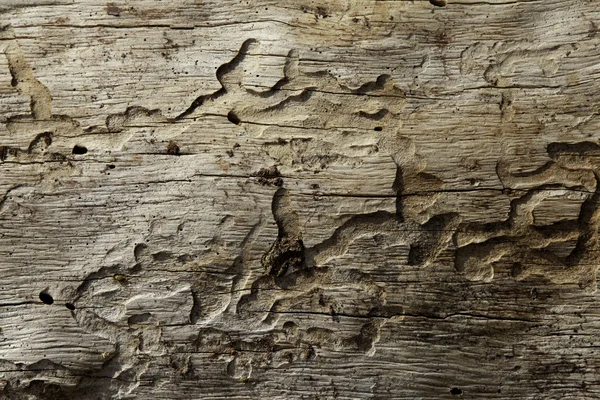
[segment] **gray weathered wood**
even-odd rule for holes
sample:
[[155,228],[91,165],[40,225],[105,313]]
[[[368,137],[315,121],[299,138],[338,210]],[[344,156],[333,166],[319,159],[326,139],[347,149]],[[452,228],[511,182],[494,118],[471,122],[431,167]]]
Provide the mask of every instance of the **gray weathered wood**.
[[8,399],[288,399],[600,399],[600,306],[597,295],[600,156],[600,50],[598,3],[592,0],[272,1],[198,1],[0,0],[0,397]]

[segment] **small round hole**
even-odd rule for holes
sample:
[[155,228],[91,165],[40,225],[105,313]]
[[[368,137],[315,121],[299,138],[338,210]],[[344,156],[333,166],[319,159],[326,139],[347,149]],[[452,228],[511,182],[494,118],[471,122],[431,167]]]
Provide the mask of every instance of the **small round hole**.
[[383,128],[381,127],[375,127],[374,130],[375,131],[379,132],[383,130]]
[[463,393],[462,389],[456,387],[452,387],[454,388],[451,388],[450,393],[455,396],[459,396],[463,394]]
[[71,303],[66,303],[65,305],[67,309],[71,310],[71,311],[75,310],[75,305]]
[[234,124],[239,125],[241,122],[240,118],[235,114],[233,110],[227,114],[227,117],[228,121]]
[[50,305],[54,303],[54,301],[53,297],[49,294],[45,292],[41,292],[39,295],[40,300],[45,304]]
[[440,7],[445,7],[447,4],[447,0],[430,0],[430,3],[435,6]]
[[171,141],[170,141],[167,147],[167,154],[172,155],[179,156],[181,153],[179,146],[175,142]]
[[86,154],[88,150],[87,149],[85,146],[75,145],[72,151],[73,154]]

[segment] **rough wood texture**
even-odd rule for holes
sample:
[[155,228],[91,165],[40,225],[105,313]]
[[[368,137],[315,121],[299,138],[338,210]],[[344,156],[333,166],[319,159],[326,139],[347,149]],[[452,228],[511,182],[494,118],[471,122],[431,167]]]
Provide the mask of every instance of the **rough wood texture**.
[[201,1],[0,0],[0,61],[0,386],[2,399],[454,399],[600,399],[600,306],[596,296],[600,221],[600,117],[600,47],[598,2],[590,0],[491,0],[373,1],[365,0]]

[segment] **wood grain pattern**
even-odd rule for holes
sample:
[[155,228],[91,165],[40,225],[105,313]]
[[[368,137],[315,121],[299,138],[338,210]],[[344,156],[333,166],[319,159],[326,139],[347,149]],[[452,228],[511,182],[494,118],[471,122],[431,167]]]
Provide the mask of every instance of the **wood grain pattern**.
[[479,399],[600,399],[600,309],[597,298],[600,209],[599,75],[600,15],[593,0],[269,1],[140,0],[121,2],[86,0],[1,1],[0,7],[0,397],[4,399]]

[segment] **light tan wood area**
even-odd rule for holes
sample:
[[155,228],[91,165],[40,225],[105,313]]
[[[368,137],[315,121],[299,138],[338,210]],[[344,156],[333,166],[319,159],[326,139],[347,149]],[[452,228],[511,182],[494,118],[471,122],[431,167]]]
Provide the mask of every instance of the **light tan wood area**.
[[600,11],[596,0],[350,0],[312,1],[146,0],[109,2],[92,0],[0,0],[0,399],[540,399],[600,399],[600,308],[596,279],[599,253],[600,195]]

